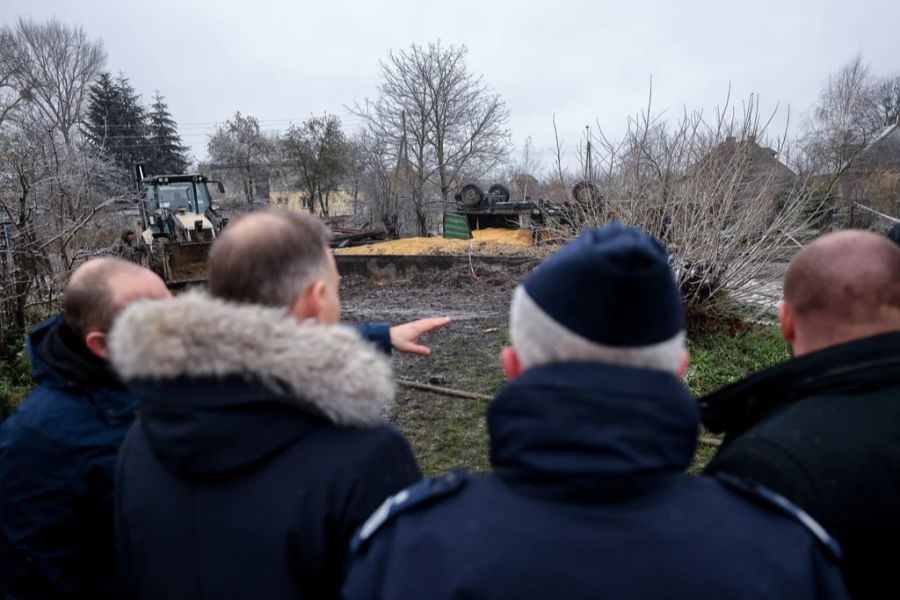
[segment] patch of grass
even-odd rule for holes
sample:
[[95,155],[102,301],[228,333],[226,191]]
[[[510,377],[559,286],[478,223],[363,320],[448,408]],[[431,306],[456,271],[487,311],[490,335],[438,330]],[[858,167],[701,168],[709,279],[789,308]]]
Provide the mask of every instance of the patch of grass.
[[[397,406],[391,418],[410,440],[423,472],[430,476],[459,466],[476,473],[490,470],[488,455],[488,438],[485,419],[486,401],[462,399],[402,388],[399,393]],[[434,353],[427,359],[395,355],[395,365],[399,377],[493,396],[506,381],[498,360],[501,348],[508,343],[505,318],[481,318],[459,323],[434,336]]]
[[[776,325],[760,326],[744,328],[738,332],[722,331],[700,334],[689,340],[688,345],[691,355],[691,365],[684,379],[686,384],[693,393],[699,397],[729,384],[760,370],[789,358],[788,349]],[[698,445],[688,473],[699,473],[717,452],[715,447]],[[711,434],[701,427],[701,437],[718,437]]]
[[417,395],[415,401],[406,400],[399,403],[395,421],[410,441],[423,473],[431,476],[460,466],[471,472],[482,472],[490,470],[488,443],[485,415],[486,402],[479,400],[467,400],[445,397],[425,392]]
[[685,383],[695,395],[702,396],[748,375],[789,358],[788,349],[779,332],[777,326],[754,326],[732,334],[728,332],[717,332],[700,335],[688,341],[688,346],[691,353],[691,365],[685,377]]
[[[490,471],[485,413],[487,403],[479,400],[463,400],[420,391],[400,388],[397,407],[391,417],[410,441],[424,473],[430,475],[458,467],[477,472]],[[460,324],[436,335],[433,355],[427,359],[394,356],[398,376],[473,392],[495,394],[505,381],[498,359],[499,350],[508,343],[506,318],[474,320],[464,325]],[[686,385],[697,395],[705,394],[789,357],[776,326],[751,326],[736,332],[726,331],[699,334],[689,341],[693,364],[685,378]],[[699,444],[688,472],[698,474],[716,452],[715,447]],[[712,437],[707,431],[700,431],[704,437]]]
[[[716,453],[718,448],[698,443],[690,465],[686,471],[690,474],[699,474]],[[702,435],[713,437],[704,431]]]

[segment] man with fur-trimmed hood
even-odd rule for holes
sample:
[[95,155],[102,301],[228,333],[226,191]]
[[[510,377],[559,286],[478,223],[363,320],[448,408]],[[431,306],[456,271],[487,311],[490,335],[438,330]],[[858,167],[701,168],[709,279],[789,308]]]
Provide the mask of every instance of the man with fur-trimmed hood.
[[236,222],[215,242],[209,257],[209,294],[189,293],[171,300],[137,305],[120,316],[110,338],[114,366],[140,402],[141,416],[122,447],[116,482],[116,531],[124,580],[143,598],[218,597],[326,598],[337,594],[350,535],[383,499],[421,477],[406,439],[382,420],[395,393],[389,360],[351,328],[339,324],[338,276],[325,227],[312,216],[287,213],[255,213]]

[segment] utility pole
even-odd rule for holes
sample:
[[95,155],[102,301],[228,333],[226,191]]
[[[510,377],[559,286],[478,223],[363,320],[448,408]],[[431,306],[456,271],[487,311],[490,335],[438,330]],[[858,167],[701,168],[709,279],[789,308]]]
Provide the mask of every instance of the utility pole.
[[398,155],[396,172],[399,173],[401,165],[408,165],[408,148],[406,120],[406,112],[404,109],[401,114],[402,130],[402,135],[399,149],[398,150]]
[[400,177],[402,167],[404,174],[404,179],[406,179],[406,170],[409,166],[406,116],[406,112],[404,109],[401,113],[402,134],[398,150],[396,166],[388,200],[389,206],[385,207],[384,221],[387,232],[390,239],[399,239],[399,217],[396,211],[399,201],[398,195],[396,187]]
[[586,158],[586,169],[585,178],[589,181],[593,181],[592,156],[592,148],[590,130],[590,126],[586,126],[586,139],[587,137],[586,150],[587,153]]

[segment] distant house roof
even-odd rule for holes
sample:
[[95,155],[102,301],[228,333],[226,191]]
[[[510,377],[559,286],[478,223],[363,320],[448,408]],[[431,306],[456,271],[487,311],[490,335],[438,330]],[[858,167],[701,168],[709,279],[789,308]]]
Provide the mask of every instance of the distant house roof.
[[893,124],[882,129],[871,139],[852,161],[851,170],[856,171],[900,171],[900,126]]
[[755,179],[772,176],[779,185],[790,186],[795,183],[797,176],[794,172],[777,158],[777,153],[774,149],[762,146],[757,143],[755,136],[752,135],[738,142],[735,137],[729,137],[723,142],[718,145],[696,164],[692,170],[697,170],[703,168],[723,168],[741,160],[747,160],[747,178]]

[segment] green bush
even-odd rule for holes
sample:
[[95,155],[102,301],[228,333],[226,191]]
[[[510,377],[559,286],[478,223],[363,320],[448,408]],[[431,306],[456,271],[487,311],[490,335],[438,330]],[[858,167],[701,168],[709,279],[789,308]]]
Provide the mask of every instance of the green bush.
[[0,353],[0,421],[6,418],[21,401],[32,389],[31,369],[23,339],[11,347]]

